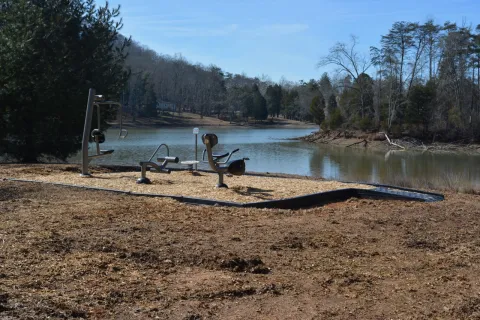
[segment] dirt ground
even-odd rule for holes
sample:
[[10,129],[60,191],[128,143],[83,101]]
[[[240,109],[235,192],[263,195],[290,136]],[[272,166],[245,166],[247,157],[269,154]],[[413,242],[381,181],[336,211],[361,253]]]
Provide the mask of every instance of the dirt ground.
[[211,319],[480,319],[480,204],[478,196],[446,193],[446,201],[431,203],[354,199],[321,207],[298,210],[277,210],[196,206],[183,204],[167,199],[139,197],[38,184],[4,181],[0,182],[0,319],[177,319],[188,320]]
[[[312,128],[312,131],[319,128],[318,126],[312,123],[307,123],[299,121],[281,118],[269,118],[262,122],[256,122],[253,120],[249,120],[249,122],[234,122],[226,121],[213,117],[206,116],[202,117],[197,114],[185,112],[179,113],[172,113],[155,118],[144,118],[140,117],[135,119],[135,122],[130,116],[126,116],[123,121],[124,127],[128,128],[135,127],[140,128],[177,127],[196,127],[227,126],[231,127],[233,126],[265,128],[274,128],[272,127],[282,128],[286,127],[293,128]],[[118,127],[118,122],[114,120],[111,124]]]

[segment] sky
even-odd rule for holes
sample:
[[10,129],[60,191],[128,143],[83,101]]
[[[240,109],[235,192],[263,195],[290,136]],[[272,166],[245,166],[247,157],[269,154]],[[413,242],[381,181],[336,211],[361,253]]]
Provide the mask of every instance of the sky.
[[[476,26],[480,23],[480,0],[405,0],[401,1],[383,0],[244,0],[198,0],[194,1],[180,0],[110,0],[109,4],[114,6],[121,5],[121,14],[124,24],[121,33],[162,54],[174,55],[181,54],[191,63],[200,63],[207,66],[213,64],[230,73],[243,73],[251,77],[266,75],[273,81],[278,81],[283,77],[291,81],[319,79],[323,72],[335,72],[333,67],[316,68],[316,64],[322,56],[328,54],[328,50],[338,42],[349,42],[351,35],[358,37],[358,50],[368,56],[370,46],[378,46],[382,35],[386,34],[395,21],[424,22],[429,19],[433,19],[440,24],[447,21]],[[102,0],[97,0],[97,4],[103,4]]]

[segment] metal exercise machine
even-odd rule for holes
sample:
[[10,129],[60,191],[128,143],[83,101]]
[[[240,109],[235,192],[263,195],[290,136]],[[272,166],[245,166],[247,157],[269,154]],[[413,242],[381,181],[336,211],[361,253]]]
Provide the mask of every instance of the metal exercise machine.
[[[209,133],[202,135],[202,140],[206,147],[202,154],[202,162],[208,162],[212,170],[218,173],[219,178],[216,188],[229,188],[223,181],[223,176],[225,173],[240,176],[245,173],[245,160],[249,160],[249,158],[245,158],[237,160],[230,161],[231,156],[240,149],[236,149],[231,152],[229,152],[222,154],[213,154],[212,148],[218,144],[218,137],[214,134]],[[218,161],[226,157],[228,158],[224,162]],[[208,160],[209,161],[205,161],[205,154],[207,154]]]
[[[123,119],[122,118],[122,105],[118,102],[105,100],[104,96],[100,95],[95,95],[95,89],[91,88],[89,91],[86,114],[82,142],[82,171],[81,176],[86,177],[92,176],[91,175],[88,170],[88,166],[91,159],[108,155],[113,153],[115,150],[101,150],[99,145],[105,141],[105,134],[100,130],[101,121],[101,117],[100,107],[103,105],[107,105],[111,106],[114,105],[120,108],[120,127],[119,138],[123,139],[128,135],[128,131],[122,128]],[[96,153],[92,155],[88,155],[88,148],[89,138],[90,134],[96,145]],[[97,107],[97,127],[90,132],[92,123],[94,107]]]
[[[164,173],[170,174],[171,170],[165,167],[170,163],[179,163],[179,157],[171,157],[169,154],[169,147],[165,144],[160,144],[152,155],[148,161],[140,161],[141,171],[141,178],[137,179],[137,184],[149,184],[152,182],[146,176],[146,172],[149,167],[151,172]],[[152,161],[158,151],[163,145],[167,150],[167,154],[165,157],[161,157],[157,158],[157,161],[161,161],[163,163],[158,164]]]

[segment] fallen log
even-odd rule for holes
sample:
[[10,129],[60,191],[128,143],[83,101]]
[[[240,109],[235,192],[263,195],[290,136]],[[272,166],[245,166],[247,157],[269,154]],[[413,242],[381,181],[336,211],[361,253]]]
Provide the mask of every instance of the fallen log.
[[366,139],[364,139],[358,142],[356,142],[345,147],[349,147],[362,143],[364,143],[364,147],[366,147],[368,142]]
[[383,133],[385,136],[389,144],[400,148],[405,150],[406,148],[402,146],[397,144],[390,140],[390,139],[386,133]]

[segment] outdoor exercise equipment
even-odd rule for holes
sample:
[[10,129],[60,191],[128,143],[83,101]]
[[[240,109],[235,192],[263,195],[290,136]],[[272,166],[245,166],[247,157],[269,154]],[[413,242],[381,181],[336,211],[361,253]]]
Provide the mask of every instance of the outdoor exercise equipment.
[[[218,144],[218,137],[214,134],[209,133],[202,135],[202,140],[206,147],[207,148],[203,151],[202,158],[202,162],[208,162],[210,166],[214,171],[218,173],[219,179],[216,187],[221,188],[229,188],[223,181],[223,175],[226,173],[239,176],[243,175],[245,172],[245,160],[249,160],[249,158],[244,158],[236,160],[230,161],[231,156],[235,153],[239,151],[239,149],[236,149],[231,152],[229,152],[222,154],[213,154],[212,148]],[[218,161],[226,157],[228,158],[224,162]],[[208,161],[205,161],[205,152],[208,157]]]
[[[128,131],[122,128],[123,121],[122,116],[122,107],[121,103],[114,101],[108,101],[101,95],[95,95],[95,89],[91,88],[89,92],[83,135],[82,146],[82,171],[81,176],[87,177],[91,176],[88,170],[88,166],[91,159],[108,155],[115,151],[111,149],[107,150],[101,150],[99,145],[105,141],[105,134],[100,130],[101,120],[101,116],[100,107],[103,105],[115,106],[119,107],[120,119],[120,125],[119,138],[123,139],[128,135]],[[96,146],[96,153],[92,155],[88,155],[88,150],[89,136],[91,136]],[[97,127],[90,132],[92,123],[94,107],[97,107]]]
[[[137,184],[149,184],[152,182],[146,176],[146,172],[149,167],[151,172],[164,173],[170,174],[171,170],[165,167],[170,163],[179,163],[179,157],[171,157],[169,154],[169,149],[168,145],[161,143],[157,148],[148,161],[140,161],[141,171],[141,178],[137,179]],[[165,157],[161,157],[157,158],[157,161],[161,161],[163,163],[159,164],[152,161],[158,151],[163,145],[167,150],[167,154]]]

